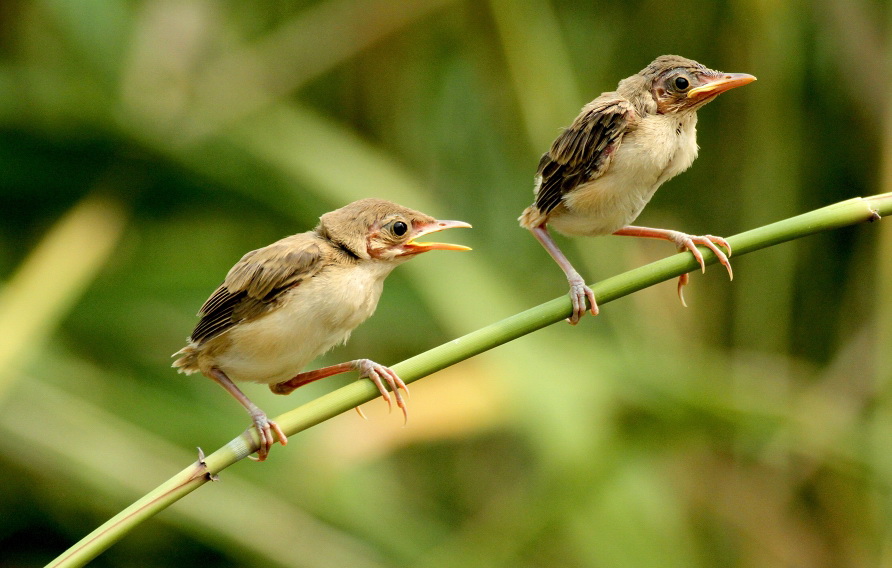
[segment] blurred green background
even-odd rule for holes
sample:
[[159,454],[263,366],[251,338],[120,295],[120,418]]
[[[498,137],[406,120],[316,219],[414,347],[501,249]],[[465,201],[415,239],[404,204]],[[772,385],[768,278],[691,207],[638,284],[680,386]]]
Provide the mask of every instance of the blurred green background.
[[[175,374],[169,357],[192,330],[198,308],[242,253],[314,225],[319,215],[360,197],[378,197],[475,226],[449,238],[474,247],[474,253],[431,253],[400,268],[389,278],[378,312],[318,365],[366,356],[387,365],[565,292],[565,277],[515,219],[532,200],[532,179],[539,156],[584,103],[664,53],[679,53],[717,69],[755,74],[759,82],[724,95],[700,112],[700,157],[692,169],[664,186],[640,218],[640,224],[725,236],[843,199],[892,190],[888,3],[868,0],[788,2],[778,0],[582,2],[567,0],[411,0],[238,1],[191,0],[1,0],[0,25],[0,566],[41,566],[129,503],[194,460],[196,445],[212,451],[240,433],[250,423],[243,409],[212,381]],[[892,228],[887,221],[809,238],[736,259],[733,284],[719,266],[692,277],[683,309],[670,282],[608,305],[576,327],[555,325],[414,384],[407,428],[378,401],[365,405],[368,423],[350,412],[295,437],[263,464],[243,463],[142,526],[95,561],[94,566],[509,567],[892,567]],[[581,272],[592,282],[673,253],[666,243],[608,237],[560,241]],[[352,379],[339,376],[280,398],[253,384],[246,391],[271,417]]]

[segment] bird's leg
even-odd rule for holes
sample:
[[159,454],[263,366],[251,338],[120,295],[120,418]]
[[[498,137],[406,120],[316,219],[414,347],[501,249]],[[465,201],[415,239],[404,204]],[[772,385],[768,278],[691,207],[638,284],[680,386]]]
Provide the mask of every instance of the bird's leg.
[[257,461],[264,461],[275,441],[273,433],[284,447],[287,443],[287,437],[276,422],[268,419],[267,415],[248,398],[231,380],[220,368],[213,367],[210,371],[208,376],[222,386],[245,407],[253,419],[254,425],[259,434],[260,442],[257,452],[258,456]]
[[[653,238],[667,240],[674,243],[679,251],[689,250],[700,265],[702,272],[705,272],[705,263],[702,255],[695,245],[703,245],[713,252],[729,274],[729,278],[733,281],[733,271],[728,257],[732,254],[731,245],[723,238],[711,235],[696,236],[673,230],[661,229],[633,226],[627,226],[613,233],[613,235]],[[678,287],[678,294],[682,304],[686,306],[683,294],[683,287],[688,283],[688,273],[679,276]],[[727,255],[721,250],[719,246],[727,248]]]
[[368,359],[360,359],[301,373],[290,379],[270,386],[272,392],[285,395],[302,386],[314,381],[338,374],[355,370],[359,372],[361,378],[368,378],[374,383],[387,403],[389,408],[392,408],[392,399],[384,383],[388,385],[393,393],[397,405],[403,412],[405,422],[408,418],[407,408],[399,390],[401,389],[409,394],[408,387],[393,370]]
[[535,237],[565,273],[570,287],[569,295],[572,301],[573,313],[567,320],[571,325],[576,325],[586,311],[586,299],[588,299],[592,315],[597,315],[599,311],[593,291],[588,287],[583,279],[562,252],[549,233],[546,226],[542,224],[529,229]]

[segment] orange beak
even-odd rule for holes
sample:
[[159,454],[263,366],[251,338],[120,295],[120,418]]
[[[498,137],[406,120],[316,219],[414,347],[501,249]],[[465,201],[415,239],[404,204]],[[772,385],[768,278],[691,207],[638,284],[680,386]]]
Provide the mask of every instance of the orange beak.
[[435,242],[427,243],[417,242],[416,239],[425,235],[444,230],[454,228],[471,228],[470,224],[460,221],[442,220],[437,220],[427,226],[419,227],[416,234],[403,246],[404,254],[416,254],[433,250],[445,250],[468,251],[472,248],[461,245]]
[[697,99],[701,100],[709,98],[731,89],[748,84],[757,80],[755,76],[743,73],[728,73],[719,75],[705,84],[690,90],[687,94],[687,99]]

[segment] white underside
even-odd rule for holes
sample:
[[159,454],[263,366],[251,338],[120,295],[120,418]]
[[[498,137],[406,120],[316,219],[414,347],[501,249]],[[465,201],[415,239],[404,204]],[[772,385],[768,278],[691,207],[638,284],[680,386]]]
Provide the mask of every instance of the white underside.
[[283,296],[281,305],[254,321],[239,324],[228,331],[231,346],[217,357],[216,363],[233,381],[248,381],[262,383],[276,383],[292,378],[315,358],[335,346],[346,342],[353,329],[372,315],[380,297],[384,280],[395,265],[391,263],[372,261],[348,268],[331,268],[304,282]]
[[[594,181],[578,188],[564,198],[563,205],[549,216],[548,225],[563,234],[593,236],[610,234],[633,222],[663,183],[688,168],[697,156],[696,129],[696,115],[692,113],[681,118],[677,116],[657,115],[639,123],[637,129],[625,135],[605,173]],[[638,142],[643,139],[650,140],[646,148]]]

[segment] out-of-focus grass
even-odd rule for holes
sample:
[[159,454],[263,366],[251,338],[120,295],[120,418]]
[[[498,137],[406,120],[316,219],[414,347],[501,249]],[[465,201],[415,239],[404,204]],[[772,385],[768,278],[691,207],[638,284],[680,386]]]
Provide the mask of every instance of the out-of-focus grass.
[[117,201],[89,195],[62,218],[41,242],[32,250],[27,259],[0,291],[0,371],[0,399],[5,394],[28,359],[43,349],[48,337],[90,284],[105,263],[120,239],[126,222],[126,215]]
[[[700,113],[701,157],[691,170],[663,187],[639,221],[646,224],[724,235],[845,197],[882,192],[879,142],[884,86],[863,92],[869,62],[882,62],[883,6],[825,0],[814,14],[810,5],[739,1],[595,5],[545,0],[523,3],[352,1],[224,3],[199,1],[79,2],[19,0],[0,4],[0,273],[6,298],[41,253],[40,241],[112,171],[121,173],[102,189],[115,207],[87,226],[88,242],[62,239],[69,249],[40,285],[68,292],[54,300],[30,284],[8,310],[34,317],[4,332],[0,345],[30,344],[31,354],[1,376],[24,381],[5,392],[0,478],[0,547],[14,565],[42,564],[169,473],[164,464],[226,441],[248,424],[240,408],[208,380],[178,376],[167,366],[195,322],[194,312],[241,253],[313,225],[318,215],[356,198],[375,195],[476,225],[462,237],[476,250],[466,255],[433,254],[402,267],[389,279],[378,313],[321,363],[363,356],[390,363],[562,292],[562,274],[514,220],[529,200],[537,156],[583,104],[662,53],[680,53],[717,68],[754,73],[760,82],[721,97]],[[738,259],[732,284],[717,269],[692,277],[687,311],[678,306],[669,284],[618,302],[576,327],[550,327],[431,379],[438,386],[414,388],[412,421],[406,430],[371,403],[368,423],[346,415],[294,439],[261,466],[241,465],[208,492],[215,514],[187,500],[101,557],[95,565],[182,565],[197,558],[220,565],[325,565],[326,554],[369,554],[379,565],[596,566],[858,566],[888,562],[888,500],[889,269],[888,230],[865,227]],[[672,252],[666,245],[605,238],[572,240],[575,259],[592,281]],[[65,460],[54,447],[69,435],[84,427],[82,442],[120,454],[107,460]],[[271,414],[296,404],[248,386],[249,393]],[[278,542],[264,556],[241,530],[247,523]],[[315,549],[288,539],[303,526],[318,527]],[[22,424],[32,409],[59,415],[44,423]],[[292,395],[300,401],[332,387],[319,383]],[[120,234],[121,210],[131,212],[126,232]]]

